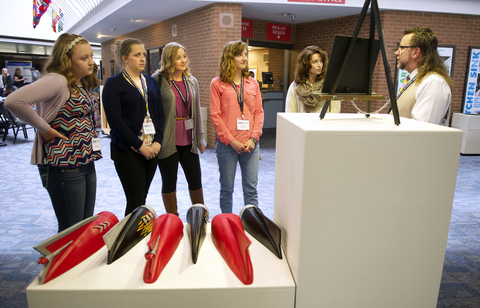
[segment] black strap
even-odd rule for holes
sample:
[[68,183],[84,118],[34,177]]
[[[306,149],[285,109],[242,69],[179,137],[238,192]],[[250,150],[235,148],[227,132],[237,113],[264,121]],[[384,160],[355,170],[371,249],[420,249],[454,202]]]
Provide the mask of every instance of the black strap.
[[146,105],[147,113],[148,111],[148,90],[140,73],[140,80],[142,84],[142,90],[138,88],[138,87],[136,84],[126,71],[127,70],[123,70],[123,74],[136,89],[141,93],[143,93],[143,100],[145,101]]
[[410,80],[403,89],[397,96],[397,100],[399,99],[401,95],[405,92],[410,85],[413,84],[416,79],[418,75],[414,75],[416,76],[411,79]]
[[243,112],[244,94],[244,81],[242,76],[241,83],[241,91],[240,95],[239,93],[236,86],[234,82],[232,80],[232,85],[237,95],[238,102],[241,110],[242,116],[243,118]]
[[183,81],[186,91],[186,98],[184,97],[182,92],[180,90],[176,84],[176,83],[173,79],[173,78],[171,79],[172,83],[177,91],[180,95],[183,103],[184,104],[188,114],[189,91],[188,86],[186,80],[186,79],[183,75]]

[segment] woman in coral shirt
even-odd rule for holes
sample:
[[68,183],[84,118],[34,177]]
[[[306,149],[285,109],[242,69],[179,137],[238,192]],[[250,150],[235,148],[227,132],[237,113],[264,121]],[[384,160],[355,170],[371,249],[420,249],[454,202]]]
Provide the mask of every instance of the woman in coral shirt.
[[240,164],[245,206],[250,204],[258,206],[258,196],[257,189],[259,162],[259,146],[258,141],[262,133],[264,118],[261,95],[258,83],[248,76],[248,66],[247,45],[239,40],[225,45],[220,61],[219,69],[220,75],[212,80],[210,87],[210,110],[212,122],[217,135],[216,146],[216,152],[220,175],[220,206],[223,213],[232,213],[234,184],[237,160]]

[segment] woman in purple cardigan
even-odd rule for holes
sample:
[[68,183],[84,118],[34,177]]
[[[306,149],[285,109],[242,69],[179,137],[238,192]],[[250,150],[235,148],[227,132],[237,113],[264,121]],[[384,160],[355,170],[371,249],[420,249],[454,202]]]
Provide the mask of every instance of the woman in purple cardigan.
[[[30,163],[37,165],[43,185],[48,191],[58,222],[58,228],[59,232],[93,215],[96,195],[96,175],[94,162],[102,157],[97,136],[95,130],[94,113],[97,103],[92,91],[97,87],[99,81],[96,77],[97,67],[93,60],[93,52],[87,40],[79,35],[64,33],[57,40],[53,48],[52,54],[44,68],[43,76],[34,83],[21,88],[9,95],[4,105],[18,117],[37,129]],[[36,104],[36,111],[30,106]]]

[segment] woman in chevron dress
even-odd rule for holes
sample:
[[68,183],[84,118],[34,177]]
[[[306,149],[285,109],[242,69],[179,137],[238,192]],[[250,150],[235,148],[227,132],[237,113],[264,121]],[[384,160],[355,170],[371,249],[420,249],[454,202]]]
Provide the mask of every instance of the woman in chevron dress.
[[[18,117],[37,129],[31,156],[31,164],[37,165],[43,185],[48,192],[58,221],[58,232],[62,231],[82,220],[93,215],[96,195],[96,175],[94,162],[102,157],[99,147],[99,141],[96,135],[94,115],[97,102],[91,92],[98,86],[99,81],[96,77],[97,67],[92,58],[93,52],[87,40],[81,36],[65,33],[58,38],[53,48],[52,54],[44,67],[43,76],[34,83],[21,88],[10,95],[5,102],[6,107]],[[36,104],[36,111],[30,106]]]

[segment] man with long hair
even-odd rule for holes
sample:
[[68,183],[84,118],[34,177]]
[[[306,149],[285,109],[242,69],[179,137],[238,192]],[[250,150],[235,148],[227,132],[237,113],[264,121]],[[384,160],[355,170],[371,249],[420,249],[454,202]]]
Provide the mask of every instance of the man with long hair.
[[434,32],[430,28],[424,27],[416,27],[404,31],[404,35],[399,46],[395,53],[397,60],[397,64],[398,68],[403,69],[409,72],[409,80],[406,86],[402,90],[397,98],[399,112],[400,116],[431,123],[444,125],[448,125],[448,121],[450,112],[451,96],[451,90],[453,86],[453,82],[449,75],[443,62],[439,56],[437,51],[438,41]]

